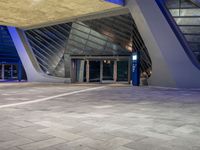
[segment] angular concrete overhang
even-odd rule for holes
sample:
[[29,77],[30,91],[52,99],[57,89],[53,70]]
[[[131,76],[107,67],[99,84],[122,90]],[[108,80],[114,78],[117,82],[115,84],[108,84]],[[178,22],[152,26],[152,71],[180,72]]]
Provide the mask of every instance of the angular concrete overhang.
[[116,11],[123,9],[123,7],[119,5],[107,2],[103,0],[16,0],[1,0],[0,3],[0,25],[14,26],[25,29],[32,28],[49,25],[50,24],[51,24],[74,21],[72,20],[79,18],[84,18],[84,17],[102,13],[103,14],[109,14],[114,11],[118,12]]

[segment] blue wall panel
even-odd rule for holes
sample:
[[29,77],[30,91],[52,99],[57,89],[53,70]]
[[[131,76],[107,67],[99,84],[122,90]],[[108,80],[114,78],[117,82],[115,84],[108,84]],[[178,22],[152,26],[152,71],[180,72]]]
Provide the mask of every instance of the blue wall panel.
[[20,61],[20,59],[18,55],[17,51],[13,42],[8,31],[7,27],[5,26],[0,26],[0,63],[15,63]]
[[125,0],[106,0],[104,1],[110,2],[115,4],[122,5],[124,6],[125,4]]

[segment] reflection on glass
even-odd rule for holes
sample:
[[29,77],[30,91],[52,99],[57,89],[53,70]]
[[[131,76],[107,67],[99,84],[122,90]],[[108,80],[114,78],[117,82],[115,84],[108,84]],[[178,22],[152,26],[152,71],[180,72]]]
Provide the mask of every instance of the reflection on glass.
[[18,65],[16,64],[3,64],[5,65],[0,65],[0,80],[18,80]]
[[100,61],[91,61],[89,62],[90,66],[89,70],[90,72],[89,71],[90,76],[89,74],[90,78],[90,82],[100,82]]
[[13,75],[12,79],[15,80],[19,79],[18,78],[18,69],[17,65],[13,65]]
[[4,79],[11,79],[11,65],[5,65],[4,76],[5,74]]
[[128,81],[128,61],[118,61],[117,64],[117,80],[120,81]]
[[114,65],[114,61],[108,60],[104,60],[103,63],[103,80],[113,80],[113,75]]

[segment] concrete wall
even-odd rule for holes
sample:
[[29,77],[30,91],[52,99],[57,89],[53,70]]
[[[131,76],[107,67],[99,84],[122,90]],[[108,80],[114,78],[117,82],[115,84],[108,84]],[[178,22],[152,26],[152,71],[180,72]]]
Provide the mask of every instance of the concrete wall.
[[8,29],[14,43],[18,53],[23,65],[29,82],[64,82],[70,82],[70,78],[60,78],[46,75],[40,68],[38,63],[33,53],[29,44],[23,31],[15,28],[16,27],[8,27]]
[[139,31],[143,39],[151,57],[153,70],[152,71],[152,75],[149,80],[149,85],[160,86],[172,87],[189,88],[195,88],[200,87],[200,70],[194,66],[188,56],[185,52],[182,46],[162,13],[155,0],[127,0],[127,4],[126,7],[128,7],[137,25]]

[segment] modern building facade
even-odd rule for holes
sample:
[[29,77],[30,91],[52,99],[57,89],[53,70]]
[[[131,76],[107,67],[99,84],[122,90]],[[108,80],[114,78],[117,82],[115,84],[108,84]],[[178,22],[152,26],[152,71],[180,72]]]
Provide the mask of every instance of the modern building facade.
[[[60,5],[55,5],[55,10],[58,6],[60,8],[54,12],[49,13],[46,18],[40,19],[34,18],[33,22],[28,21],[21,17],[18,21],[13,21],[12,24],[2,22],[1,43],[5,43],[10,41],[9,47],[1,46],[1,78],[5,80],[5,66],[10,64],[9,70],[11,73],[10,78],[25,79],[31,82],[66,82],[70,83],[91,82],[109,83],[122,82],[131,82],[132,62],[132,52],[140,52],[140,62],[141,78],[146,78],[148,85],[159,86],[191,88],[200,87],[200,6],[200,2],[196,0],[129,0],[125,1],[121,0],[109,0],[94,2],[87,0],[83,2],[74,2],[63,4],[62,10]],[[63,10],[67,10],[68,6],[74,9],[65,14]],[[32,4],[38,6],[42,5],[42,1],[38,1]],[[7,35],[7,40],[3,34],[3,30]],[[83,9],[83,5],[88,6]],[[49,18],[54,17],[53,21]]]

